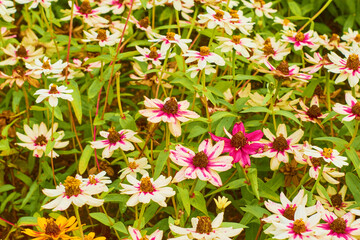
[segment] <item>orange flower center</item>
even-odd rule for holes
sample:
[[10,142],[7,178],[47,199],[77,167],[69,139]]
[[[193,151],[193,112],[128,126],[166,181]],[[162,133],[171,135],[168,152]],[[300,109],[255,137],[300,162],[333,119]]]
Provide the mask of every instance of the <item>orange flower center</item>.
[[330,225],[330,229],[335,232],[338,233],[342,233],[342,234],[346,233],[346,223],[344,219],[342,218],[337,218],[337,219],[333,221]]
[[210,217],[204,216],[198,217],[198,223],[196,228],[196,232],[202,234],[207,234],[213,231],[211,223],[211,221]]
[[331,158],[333,150],[334,149],[328,148],[324,148],[323,151],[322,155],[327,158]]
[[157,48],[155,47],[151,47],[150,49],[149,58],[151,58],[156,59],[159,55],[157,51]]
[[26,58],[24,57],[28,57],[28,54],[26,48],[24,46],[20,45],[19,49],[16,51],[16,55],[19,57]]
[[174,36],[175,38],[175,33],[173,32],[167,32],[166,38],[169,40],[175,40],[175,39]]
[[94,176],[89,176],[89,183],[94,185],[97,184],[97,181]]
[[48,141],[47,140],[45,136],[41,134],[41,135],[37,137],[34,143],[39,146],[43,146],[47,144]]
[[42,66],[43,69],[50,69],[51,67],[50,62],[49,64],[49,60],[48,60],[44,62]]
[[360,102],[357,102],[352,108],[351,110],[353,114],[360,115]]
[[215,10],[215,13],[214,18],[216,18],[218,20],[222,20],[224,15],[224,12],[220,10]]
[[57,85],[53,84],[50,89],[49,92],[51,94],[58,94],[59,92],[57,89]]
[[105,41],[107,39],[106,30],[102,29],[101,28],[98,32],[97,37],[98,40]]
[[283,21],[283,25],[287,26],[290,22],[291,21],[285,18]]
[[303,41],[305,38],[304,34],[302,32],[298,32],[295,37],[295,40],[298,41]]
[[82,193],[80,188],[81,182],[80,180],[75,178],[71,176],[67,176],[67,177],[64,183],[65,189],[65,194],[67,197],[76,196]]
[[61,231],[59,227],[55,222],[54,219],[50,218],[46,219],[45,235],[46,234],[52,237],[51,239],[56,239]]
[[292,206],[287,207],[284,211],[282,215],[286,218],[290,220],[294,220],[294,218],[295,212],[297,208],[298,207],[294,206],[290,205]]
[[114,127],[112,127],[107,131],[109,132],[108,139],[110,143],[114,144],[121,140],[121,136],[123,136],[117,132]]
[[232,38],[232,42],[236,43],[234,44],[239,44],[241,39],[241,36],[239,35],[233,35]]
[[203,56],[208,56],[210,54],[210,50],[209,47],[205,46],[201,46],[200,49],[200,55]]
[[84,0],[81,5],[79,11],[80,13],[85,14],[90,14],[92,11],[92,9],[89,1],[88,0]]
[[139,181],[141,181],[140,186],[140,190],[145,193],[150,193],[154,192],[154,188],[152,182],[150,181],[150,177],[144,177]]
[[139,165],[135,162],[129,162],[128,167],[131,169],[136,169]]
[[147,28],[148,27],[150,22],[148,17],[146,17],[144,18],[139,21],[139,25],[144,28]]
[[293,226],[293,231],[298,234],[300,234],[306,231],[306,226],[303,220],[301,219],[297,219],[299,220],[295,220]]
[[358,69],[360,65],[360,61],[358,55],[356,54],[350,54],[347,60],[346,67],[355,71],[356,70]]
[[360,34],[357,34],[355,38],[353,39],[357,42],[360,42]]

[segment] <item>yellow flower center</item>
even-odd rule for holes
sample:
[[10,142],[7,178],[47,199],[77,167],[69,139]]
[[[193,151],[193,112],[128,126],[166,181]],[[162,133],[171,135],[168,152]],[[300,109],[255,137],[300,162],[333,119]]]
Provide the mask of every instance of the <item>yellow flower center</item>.
[[208,56],[210,54],[210,50],[209,47],[205,46],[201,46],[200,49],[200,55],[203,56]]
[[346,223],[344,219],[342,218],[337,218],[337,219],[333,221],[330,225],[330,229],[335,232],[338,233],[342,233],[342,234],[346,233]]
[[150,49],[149,58],[157,59],[155,58],[157,58],[159,54],[157,52],[157,48],[155,47],[151,47]]
[[357,34],[355,38],[353,39],[357,42],[360,42],[360,34]]
[[294,220],[295,210],[296,212],[297,207],[292,205],[291,205],[287,207],[284,211],[282,215],[286,218],[290,220]]
[[239,18],[238,11],[236,10],[230,10],[230,14],[232,18],[238,19]]
[[58,94],[59,92],[57,89],[57,85],[53,84],[50,89],[49,92],[51,94]]
[[101,28],[98,32],[97,37],[98,40],[105,41],[107,39],[106,30],[102,29]]
[[85,14],[90,14],[92,11],[92,9],[89,1],[88,0],[84,0],[81,5],[79,11],[80,13]]
[[114,144],[121,140],[121,135],[116,131],[114,127],[112,127],[107,131],[109,132],[108,139],[110,143]]
[[58,236],[61,231],[59,227],[55,222],[54,219],[50,218],[46,219],[45,235],[46,234],[50,236],[54,239],[57,239]]
[[175,39],[174,36],[175,38],[175,33],[173,32],[167,32],[166,38],[169,40],[175,40]]
[[204,216],[200,216],[202,217],[197,217],[198,219],[198,223],[196,228],[196,232],[202,234],[207,234],[211,232],[212,232],[213,228],[212,230],[211,220],[210,217]]
[[144,177],[139,181],[141,181],[140,186],[140,190],[145,193],[150,193],[154,192],[154,190],[152,182],[150,181],[150,177]]
[[298,41],[303,41],[305,38],[304,34],[302,32],[298,32],[295,37],[295,40]]
[[89,176],[89,183],[94,185],[97,184],[97,181],[94,176]]
[[37,137],[34,143],[39,146],[43,146],[47,144],[48,141],[47,140],[45,136],[41,134],[41,135]]
[[283,25],[287,26],[290,22],[291,21],[285,18],[283,21]]
[[241,39],[241,36],[239,35],[233,35],[232,38],[232,42],[236,43],[234,44],[239,44]]
[[138,166],[139,165],[135,162],[129,162],[128,167],[131,169],[136,169]]
[[333,150],[334,149],[328,148],[324,148],[323,151],[322,155],[326,158],[331,158]]
[[357,54],[350,54],[347,60],[346,67],[355,71],[356,69],[357,71],[360,65],[360,63],[359,56]]
[[215,10],[215,13],[214,18],[216,18],[218,20],[222,20],[224,15],[224,12],[220,10]]
[[44,62],[42,66],[43,69],[50,69],[51,67],[50,62],[49,64],[49,60],[48,60]]
[[75,178],[71,176],[68,176],[65,181],[64,183],[65,189],[65,194],[67,197],[76,196],[80,194],[81,193],[81,189],[80,188],[81,182],[80,180]]
[[306,231],[306,226],[303,220],[301,219],[297,219],[299,220],[295,220],[293,224],[293,231],[298,234],[300,234]]

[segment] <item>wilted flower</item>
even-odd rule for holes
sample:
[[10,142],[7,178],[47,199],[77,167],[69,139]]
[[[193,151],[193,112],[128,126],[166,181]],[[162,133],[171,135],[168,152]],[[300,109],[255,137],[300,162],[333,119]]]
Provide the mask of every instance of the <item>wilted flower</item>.
[[[41,158],[46,149],[47,143],[51,140],[52,132],[53,130],[53,136],[58,135],[54,140],[55,144],[54,144],[53,148],[63,148],[69,144],[70,141],[60,142],[65,135],[63,131],[56,132],[58,125],[57,123],[54,123],[52,129],[50,127],[49,131],[43,121],[40,125],[34,124],[32,130],[26,123],[24,126],[24,130],[26,135],[16,132],[16,134],[20,140],[25,143],[17,143],[17,145],[28,148],[30,150],[34,151],[33,156]],[[59,156],[53,149],[48,155],[49,157],[53,157],[55,158]]]
[[11,88],[15,82],[18,87],[22,87],[25,82],[27,82],[32,86],[39,88],[40,86],[40,82],[36,79],[34,78],[40,78],[40,76],[34,74],[32,70],[26,70],[19,66],[16,66],[13,70],[12,75],[10,76],[0,71],[0,78],[2,78],[6,79],[4,83],[0,84],[0,89],[3,89],[7,84]]
[[49,90],[45,89],[41,89],[36,91],[34,94],[35,95],[39,95],[37,99],[36,98],[36,103],[38,103],[42,102],[45,98],[49,97],[49,102],[50,106],[55,107],[58,105],[58,98],[61,98],[69,101],[73,101],[72,95],[70,93],[74,92],[73,91],[72,89],[67,89],[67,87],[66,86],[62,86],[58,87],[57,85],[51,83],[49,86]]
[[308,62],[315,65],[308,67],[302,69],[303,72],[307,72],[311,74],[319,71],[321,68],[326,66],[332,64],[327,55],[321,56],[320,53],[316,52],[314,53],[314,57],[311,57],[309,54],[305,53],[306,58],[304,59]]
[[175,191],[170,187],[166,187],[170,182],[172,177],[165,178],[162,174],[155,180],[149,177],[147,173],[139,180],[130,175],[126,177],[128,181],[131,185],[121,183],[122,189],[120,190],[121,194],[125,194],[132,195],[127,202],[127,206],[135,206],[140,202],[145,203],[149,203],[151,200],[157,203],[162,207],[166,207],[167,205],[165,201],[167,197],[171,197],[175,195]]
[[10,43],[5,47],[7,48],[2,48],[3,52],[7,55],[11,57],[1,62],[0,61],[0,66],[3,65],[15,65],[19,60],[23,60],[24,62],[29,63],[33,62],[34,60],[43,56],[43,49],[41,48],[35,50],[35,47],[31,46],[25,46],[21,44],[16,47],[15,47]]
[[210,139],[206,139],[202,141],[198,148],[198,153],[195,154],[192,150],[182,146],[183,145],[177,145],[174,150],[170,150],[170,158],[173,162],[182,167],[176,174],[174,177],[173,182],[180,182],[186,179],[193,179],[198,178],[203,181],[208,181],[215,186],[219,187],[223,185],[220,177],[217,171],[222,172],[230,169],[232,166],[233,157],[229,156],[219,156],[222,154],[224,147],[224,141],[219,141],[213,146]]
[[282,61],[276,68],[269,62],[264,60],[264,64],[268,67],[270,71],[265,71],[261,69],[260,71],[274,75],[275,78],[282,81],[284,80],[288,80],[295,79],[306,82],[313,77],[311,75],[301,73],[299,73],[300,69],[297,65],[289,66],[287,61]]

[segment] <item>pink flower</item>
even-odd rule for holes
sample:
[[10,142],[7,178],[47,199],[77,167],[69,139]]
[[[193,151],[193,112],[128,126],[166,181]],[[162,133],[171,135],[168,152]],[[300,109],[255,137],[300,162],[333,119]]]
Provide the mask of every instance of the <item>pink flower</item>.
[[305,46],[315,49],[319,46],[315,44],[315,40],[316,40],[313,36],[313,31],[311,30],[306,33],[292,31],[290,36],[283,35],[283,41],[286,42],[292,43],[294,44],[294,48],[296,51],[300,50]]
[[163,237],[163,231],[162,231],[158,229],[151,234],[152,235],[147,235],[143,237],[142,238],[141,232],[137,229],[133,228],[130,226],[129,225],[128,230],[132,239],[135,240],[141,240],[145,239],[152,240],[161,240]]
[[309,54],[305,53],[306,58],[305,59],[305,60],[314,65],[302,69],[303,72],[307,72],[311,74],[319,71],[324,66],[332,64],[328,58],[327,55],[321,56],[320,53],[316,52],[315,54],[314,52],[314,57],[311,57]]
[[195,154],[193,151],[181,145],[177,145],[175,149],[170,151],[170,158],[173,162],[183,167],[177,172],[172,182],[180,182],[186,179],[193,179],[198,178],[203,181],[208,181],[215,186],[219,187],[223,185],[220,177],[217,171],[223,172],[224,171],[229,170],[232,166],[233,157],[229,156],[219,156],[223,151],[225,145],[224,141],[219,141],[213,146],[210,139],[206,139],[202,141],[198,148],[198,153]]
[[328,114],[329,113],[323,114],[322,115],[321,110],[319,107],[319,100],[317,95],[315,95],[312,99],[309,107],[306,106],[303,101],[300,100],[300,105],[302,109],[303,110],[294,109],[299,113],[295,115],[297,116],[296,117],[301,119],[302,121],[306,121],[310,122],[317,123],[320,125],[321,123],[319,119],[325,118]]
[[249,155],[255,154],[263,145],[262,143],[254,142],[260,140],[263,136],[262,130],[257,130],[251,133],[245,133],[245,129],[243,123],[235,123],[232,133],[231,135],[224,127],[224,131],[228,138],[215,136],[214,134],[210,133],[211,137],[214,141],[224,141],[224,147],[223,152],[229,152],[229,155],[233,157],[233,163],[239,162],[242,167],[251,166],[250,158]]
[[157,123],[161,121],[167,122],[171,133],[176,137],[181,136],[181,129],[180,122],[185,122],[190,120],[190,118],[199,118],[200,116],[196,113],[192,111],[186,110],[189,106],[189,102],[186,100],[178,102],[175,98],[167,98],[163,101],[156,99],[150,99],[145,96],[145,100],[144,102],[146,109],[139,111],[139,113],[148,118],[148,122]]
[[347,115],[341,120],[344,121],[351,121],[354,119],[360,119],[360,102],[357,101],[351,94],[352,93],[346,93],[345,96],[345,100],[348,106],[337,103],[334,105],[333,110],[338,113],[343,115]]
[[198,66],[200,69],[204,69],[206,67],[207,63],[215,63],[216,65],[223,66],[225,65],[225,62],[223,58],[217,54],[210,52],[210,51],[209,47],[205,46],[201,46],[200,48],[200,52],[191,50],[188,50],[187,53],[183,54],[183,56],[188,57],[185,62],[185,63],[189,63],[193,62],[198,61]]
[[276,79],[281,80],[290,80],[294,78],[295,79],[300,80],[306,82],[313,77],[311,76],[313,75],[302,74],[304,73],[299,73],[300,69],[297,65],[289,66],[287,61],[282,61],[275,69],[275,67],[271,65],[271,63],[266,60],[265,59],[264,63],[269,69],[271,71],[261,70],[263,72],[273,74]]

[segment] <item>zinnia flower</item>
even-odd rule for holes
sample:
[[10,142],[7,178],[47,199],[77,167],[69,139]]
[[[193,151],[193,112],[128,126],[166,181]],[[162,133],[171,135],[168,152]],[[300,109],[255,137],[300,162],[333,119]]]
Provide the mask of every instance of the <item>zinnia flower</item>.
[[250,158],[249,156],[253,154],[257,153],[258,149],[264,145],[258,142],[263,136],[262,130],[257,130],[251,133],[245,133],[245,129],[243,123],[242,122],[238,123],[235,123],[231,135],[224,126],[224,131],[228,138],[224,137],[219,137],[211,133],[210,132],[211,138],[215,141],[224,141],[224,147],[223,152],[229,152],[229,155],[233,157],[233,163],[239,162],[243,168],[244,167],[251,166]]
[[177,145],[174,150],[170,150],[170,158],[173,162],[183,167],[176,174],[174,178],[173,182],[180,182],[186,179],[193,179],[198,178],[203,181],[208,181],[215,186],[219,187],[223,185],[220,177],[217,171],[223,172],[224,171],[229,170],[232,166],[233,157],[229,156],[220,156],[223,151],[225,145],[224,141],[219,141],[213,146],[210,139],[206,139],[202,141],[198,148],[198,153],[195,154],[192,150],[182,146],[183,145]]
[[135,240],[146,240],[144,239],[151,240],[162,240],[163,236],[163,231],[158,229],[154,231],[151,235],[148,235],[142,236],[140,231],[139,230],[134,228],[130,226],[129,225],[128,230],[132,239]]
[[135,206],[140,202],[145,203],[149,203],[151,200],[157,203],[162,207],[166,207],[167,205],[165,201],[167,197],[171,197],[175,195],[176,192],[170,187],[166,187],[170,182],[172,177],[165,178],[162,174],[155,180],[149,177],[146,173],[140,180],[140,181],[130,175],[127,175],[127,180],[131,185],[122,183],[121,186],[124,188],[120,190],[121,194],[125,194],[132,195],[127,202],[127,206]]
[[347,158],[348,157],[340,156],[340,153],[335,149],[329,148],[325,148],[321,149],[321,148],[316,146],[312,146],[313,149],[306,149],[304,153],[309,156],[317,158],[323,158],[325,162],[329,163],[333,163],[335,166],[340,168],[345,165],[346,166],[350,163],[346,162]]
[[161,121],[168,123],[169,129],[172,134],[176,137],[181,136],[181,129],[180,122],[186,122],[193,118],[199,118],[200,116],[196,113],[192,111],[187,110],[189,106],[189,102],[186,100],[178,102],[174,97],[171,98],[167,98],[163,101],[156,99],[150,99],[145,96],[145,100],[144,102],[146,109],[138,111],[139,113],[148,118],[148,122],[157,123]]
[[35,231],[27,228],[22,232],[25,233],[25,234],[38,240],[59,239],[76,239],[76,237],[71,237],[65,233],[73,231],[77,229],[77,225],[76,218],[73,216],[68,219],[60,215],[56,218],[55,222],[53,218],[48,218],[38,217],[37,219],[37,223],[38,231]]
[[337,103],[334,104],[333,110],[338,113],[343,115],[347,115],[341,120],[344,121],[352,121],[353,119],[360,120],[360,102],[357,101],[351,94],[352,93],[346,93],[345,96],[345,100],[348,106]]
[[62,86],[58,87],[57,85],[51,83],[49,86],[49,90],[45,89],[41,89],[36,91],[34,94],[35,95],[39,95],[37,99],[36,98],[36,103],[38,103],[42,102],[45,98],[49,97],[49,102],[50,106],[55,107],[58,105],[58,98],[60,98],[65,99],[69,101],[73,101],[72,95],[70,93],[74,92],[73,91],[72,89],[67,89],[67,87],[66,86]]
[[129,151],[134,150],[134,145],[130,142],[138,143],[142,141],[133,135],[137,133],[131,130],[125,129],[118,131],[116,131],[114,127],[113,127],[106,131],[100,131],[100,135],[105,138],[107,139],[104,140],[100,140],[91,142],[91,147],[96,149],[100,149],[104,148],[102,155],[103,158],[107,158],[111,157],[115,150],[119,148],[120,148],[124,151]]
[[129,174],[136,178],[138,172],[139,173],[143,175],[144,175],[148,172],[144,169],[150,169],[151,167],[148,163],[147,158],[144,157],[136,160],[132,158],[128,158],[128,167],[124,168],[119,171],[119,173],[122,172],[120,176],[120,179],[122,179],[126,177]]
[[188,57],[185,61],[185,63],[189,63],[193,62],[198,61],[198,66],[200,69],[204,69],[206,67],[207,63],[215,63],[216,65],[223,66],[225,65],[225,62],[223,58],[217,54],[210,52],[210,51],[209,47],[205,46],[201,46],[203,47],[200,47],[200,52],[191,50],[188,50],[187,53],[183,54],[183,56]]

